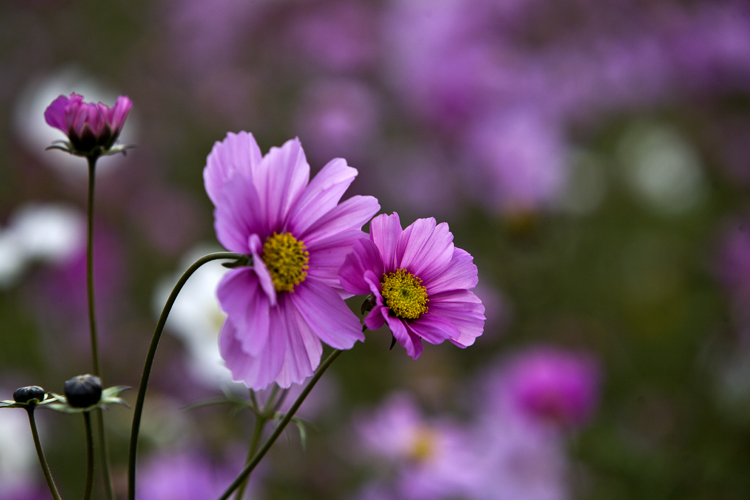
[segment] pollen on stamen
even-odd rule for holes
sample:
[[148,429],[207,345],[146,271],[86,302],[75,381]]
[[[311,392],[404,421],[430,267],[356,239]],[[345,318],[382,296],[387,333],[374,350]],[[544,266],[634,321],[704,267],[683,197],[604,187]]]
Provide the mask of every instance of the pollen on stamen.
[[272,236],[268,237],[264,243],[262,259],[272,278],[273,283],[277,292],[294,292],[294,288],[305,280],[309,266],[309,254],[303,242],[297,239],[290,233],[279,234],[275,232]]
[[385,304],[396,317],[404,319],[417,319],[428,311],[427,303],[429,302],[426,289],[422,284],[422,280],[405,269],[399,269],[394,272],[384,274],[381,284],[382,289],[381,294],[384,300]]

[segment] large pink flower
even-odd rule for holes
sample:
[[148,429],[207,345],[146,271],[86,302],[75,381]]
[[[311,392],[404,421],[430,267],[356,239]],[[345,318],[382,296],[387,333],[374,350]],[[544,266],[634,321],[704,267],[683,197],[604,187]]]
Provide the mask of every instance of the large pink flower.
[[348,293],[373,295],[375,305],[365,319],[365,325],[373,331],[387,324],[394,336],[415,360],[422,352],[422,339],[436,345],[448,339],[460,348],[472,345],[477,337],[482,334],[485,320],[484,307],[475,294],[469,291],[478,284],[477,269],[470,254],[453,246],[453,236],[446,223],[436,224],[435,218],[419,219],[402,231],[398,215],[383,215],[373,219],[370,225],[370,239],[358,241],[340,269],[341,284]]
[[112,108],[102,104],[84,103],[81,95],[71,93],[69,97],[61,95],[49,105],[44,114],[46,122],[51,126],[59,129],[67,135],[74,150],[84,154],[89,153],[96,148],[100,147],[104,150],[109,149],[117,139],[132,106],[130,99],[126,96],[120,96]]
[[204,174],[206,190],[215,206],[215,227],[219,241],[230,251],[252,256],[251,266],[236,268],[226,274],[219,286],[218,297],[227,317],[220,334],[220,351],[235,380],[244,382],[251,389],[261,389],[274,381],[283,387],[302,382],[319,364],[322,351],[321,340],[334,348],[349,349],[358,340],[364,340],[359,321],[342,300],[347,296],[339,283],[338,270],[355,242],[365,237],[360,228],[379,210],[377,199],[367,196],[355,196],[339,204],[340,199],[358,172],[342,159],[331,160],[308,185],[310,169],[298,139],[288,141],[280,148],[273,148],[263,157],[251,133],[228,134],[224,142],[216,143],[208,158]]

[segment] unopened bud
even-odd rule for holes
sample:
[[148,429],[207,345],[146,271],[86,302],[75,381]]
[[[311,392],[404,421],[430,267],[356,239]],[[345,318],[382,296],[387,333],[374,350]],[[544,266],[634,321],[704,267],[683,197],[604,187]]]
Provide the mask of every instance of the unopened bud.
[[76,408],[85,408],[95,404],[100,400],[102,393],[102,387],[100,377],[88,374],[76,376],[65,382],[64,391],[69,405]]
[[40,402],[45,399],[45,393],[44,389],[38,386],[27,386],[16,389],[13,394],[14,401],[21,403],[26,403],[33,399],[35,399]]

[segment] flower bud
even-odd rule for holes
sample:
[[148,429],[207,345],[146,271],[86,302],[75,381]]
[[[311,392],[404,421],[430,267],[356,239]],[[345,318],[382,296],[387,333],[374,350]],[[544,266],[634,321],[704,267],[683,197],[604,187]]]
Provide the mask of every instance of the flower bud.
[[26,403],[33,399],[35,399],[40,402],[45,399],[45,393],[44,389],[38,386],[27,386],[16,389],[13,394],[13,398],[15,402],[22,403]]
[[64,391],[69,405],[76,408],[85,408],[95,404],[100,400],[102,393],[102,387],[100,377],[88,374],[76,376],[65,382]]

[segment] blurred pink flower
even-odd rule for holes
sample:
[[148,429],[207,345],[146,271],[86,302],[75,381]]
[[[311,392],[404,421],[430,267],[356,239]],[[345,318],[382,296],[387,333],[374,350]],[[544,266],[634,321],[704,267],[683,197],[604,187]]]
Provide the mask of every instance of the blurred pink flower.
[[369,414],[361,413],[355,416],[354,426],[362,445],[362,450],[373,459],[387,464],[398,472],[395,487],[397,493],[393,498],[413,500],[431,500],[461,497],[477,479],[470,435],[452,422],[426,419],[415,402],[409,394],[394,394],[380,408]]
[[539,346],[517,354],[490,379],[490,392],[488,400],[494,402],[494,411],[504,412],[509,411],[514,412],[531,424],[545,426],[558,426],[568,429],[581,427],[590,420],[598,404],[600,380],[601,376],[599,366],[594,357],[587,353],[571,351],[549,346]]
[[274,381],[283,387],[302,382],[319,364],[322,351],[321,340],[334,348],[349,349],[358,340],[364,340],[360,322],[343,301],[345,294],[338,280],[338,269],[356,241],[365,237],[360,228],[380,209],[377,199],[367,196],[355,196],[339,204],[340,198],[358,173],[342,159],[333,159],[308,185],[310,169],[299,140],[290,140],[280,148],[273,148],[263,157],[251,133],[242,132],[238,134],[230,133],[222,143],[217,142],[208,158],[204,174],[206,190],[215,206],[215,227],[219,241],[230,251],[252,256],[252,266],[236,268],[226,274],[219,285],[218,298],[227,317],[219,338],[221,354],[235,379],[254,389],[262,389]]
[[130,98],[121,95],[111,109],[102,103],[84,103],[81,95],[71,93],[69,97],[61,95],[49,105],[44,114],[46,122],[51,126],[59,129],[67,135],[74,150],[83,154],[91,153],[96,147],[106,151],[114,144],[121,131],[132,105]]
[[471,346],[483,330],[485,319],[483,304],[471,290],[478,284],[477,269],[469,253],[453,246],[453,236],[446,223],[436,224],[435,218],[419,219],[403,230],[397,213],[390,215],[383,214],[373,219],[370,225],[370,239],[358,240],[339,271],[342,285],[347,292],[363,295],[370,294],[374,297],[374,307],[364,320],[366,327],[374,331],[387,323],[394,336],[415,360],[422,352],[422,339],[436,345],[448,339],[459,347]]

